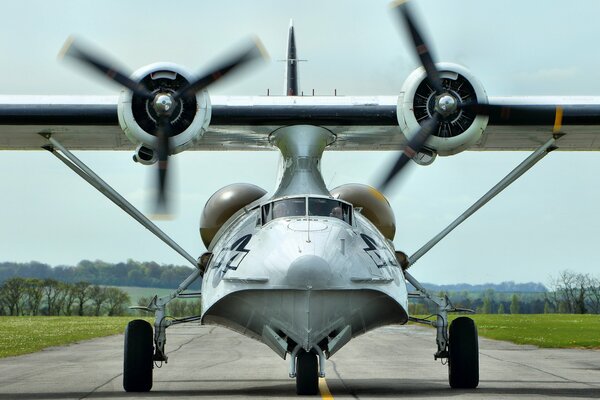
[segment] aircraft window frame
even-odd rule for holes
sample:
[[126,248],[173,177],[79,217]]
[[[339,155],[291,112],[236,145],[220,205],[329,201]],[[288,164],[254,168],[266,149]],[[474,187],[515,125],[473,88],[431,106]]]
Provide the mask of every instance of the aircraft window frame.
[[[353,226],[353,209],[352,205],[338,199],[319,197],[315,197],[309,196],[307,199],[307,203],[309,218],[320,217],[329,217],[336,218],[345,222],[352,226]],[[317,202],[321,203],[317,206],[311,207],[311,199],[313,204]]]
[[264,225],[273,220],[283,218],[289,219],[306,218],[306,197],[293,197],[289,198],[285,198],[272,201],[261,206],[261,217],[263,225]]
[[[279,219],[283,218],[288,219],[319,219],[317,217],[336,218],[347,223],[348,225],[353,226],[354,217],[353,214],[353,207],[351,204],[338,199],[334,199],[326,197],[304,196],[302,197],[291,197],[274,200],[260,206],[260,220],[263,226],[275,219]],[[317,207],[314,203],[321,203]],[[279,212],[276,208],[280,208]]]

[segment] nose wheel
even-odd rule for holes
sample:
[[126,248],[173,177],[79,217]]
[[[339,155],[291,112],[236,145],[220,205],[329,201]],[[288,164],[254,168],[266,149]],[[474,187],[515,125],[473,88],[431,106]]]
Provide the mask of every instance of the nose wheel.
[[311,352],[307,352],[304,350],[300,350],[297,355],[296,362],[296,389],[298,395],[315,395],[319,393],[318,382],[319,375],[318,370],[318,364],[317,355]]

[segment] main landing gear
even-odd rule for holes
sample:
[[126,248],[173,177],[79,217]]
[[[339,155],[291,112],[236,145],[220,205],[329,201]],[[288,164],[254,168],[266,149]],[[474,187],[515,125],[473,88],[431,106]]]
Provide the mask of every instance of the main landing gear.
[[479,363],[478,340],[477,329],[473,320],[467,317],[459,317],[451,323],[449,331],[449,352],[448,356],[449,376],[449,383],[452,388],[477,388],[479,381]]
[[153,382],[153,356],[154,352],[153,339],[153,330],[151,325],[147,322],[143,320],[135,320],[128,323],[125,331],[124,348],[123,388],[128,392],[147,392],[151,390]]
[[438,350],[434,355],[434,359],[447,359],[448,365],[450,387],[454,389],[473,389],[477,387],[479,382],[479,358],[477,329],[473,320],[467,317],[458,317],[451,323],[448,330],[448,312],[473,312],[472,310],[453,308],[447,296],[441,297],[431,296],[415,278],[405,271],[405,278],[415,287],[416,292],[409,293],[409,297],[429,300],[437,306],[436,321],[420,319],[411,316],[410,321],[430,325],[436,328],[437,332],[436,339]]
[[194,298],[199,297],[201,293],[185,292],[189,285],[201,276],[202,271],[198,268],[175,291],[168,295],[160,298],[156,296],[152,299],[149,305],[145,307],[135,306],[130,308],[155,313],[154,331],[151,324],[143,320],[135,320],[128,323],[125,333],[124,354],[123,387],[128,392],[147,392],[151,390],[153,382],[153,368],[154,362],[167,362],[168,358],[165,351],[166,337],[166,329],[171,325],[199,320],[201,316],[192,316],[184,318],[172,319],[166,316],[166,305],[175,298]]

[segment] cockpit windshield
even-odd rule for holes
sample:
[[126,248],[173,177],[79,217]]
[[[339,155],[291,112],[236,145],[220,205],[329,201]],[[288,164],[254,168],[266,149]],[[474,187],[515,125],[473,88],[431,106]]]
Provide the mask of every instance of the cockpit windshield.
[[334,217],[343,220],[349,224],[352,224],[351,217],[352,214],[351,209],[352,207],[348,204],[337,200],[325,198],[308,198],[308,206],[309,216],[323,216]]
[[[348,204],[338,200],[328,198],[310,197],[300,197],[296,198],[290,198],[273,201],[262,206],[262,217],[263,225],[274,219],[282,218],[307,217],[307,213],[309,217],[333,217],[342,220],[351,225],[352,223],[352,206]],[[308,210],[307,207],[307,199],[308,201]]]

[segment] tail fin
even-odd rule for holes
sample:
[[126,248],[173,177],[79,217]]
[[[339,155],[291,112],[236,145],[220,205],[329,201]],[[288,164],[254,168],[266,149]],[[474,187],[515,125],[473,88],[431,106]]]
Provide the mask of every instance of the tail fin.
[[288,36],[287,57],[286,61],[285,80],[285,95],[290,96],[298,96],[298,69],[297,71],[298,61],[299,61],[297,57],[293,23],[293,20],[290,20],[290,24]]

